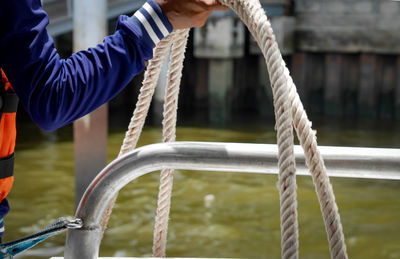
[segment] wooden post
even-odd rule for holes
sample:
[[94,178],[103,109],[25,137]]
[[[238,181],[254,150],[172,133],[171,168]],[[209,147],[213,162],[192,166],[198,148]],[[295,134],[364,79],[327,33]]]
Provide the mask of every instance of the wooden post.
[[[264,86],[260,87],[260,83],[258,79],[258,56],[254,55],[250,56],[237,58],[233,59],[233,86],[229,95],[230,97],[228,101],[231,103],[232,109],[231,111],[232,115],[232,119],[241,119],[243,118],[248,119],[260,109],[259,104],[260,102],[265,101],[265,91]],[[267,73],[266,69],[263,73]],[[235,115],[240,115],[236,117]],[[245,114],[242,112],[245,111]]]
[[310,115],[323,115],[325,107],[324,106],[324,97],[325,75],[325,55],[321,54],[313,53],[308,53],[306,61],[306,76],[307,90],[308,88],[307,95],[307,99],[308,103],[305,104],[308,109]]
[[367,118],[376,117],[377,112],[377,108],[376,101],[377,101],[376,94],[376,55],[372,54],[360,54],[360,78],[358,92],[358,111],[359,117],[363,118]]
[[[78,205],[80,199],[87,187],[100,170],[104,168],[106,164],[107,138],[107,105],[104,105],[90,114],[78,120],[74,124],[74,137],[75,159],[75,174],[76,178],[75,197],[76,205]],[[74,51],[78,51],[94,46],[102,41],[106,34],[106,4],[106,0],[74,0],[73,10],[74,12],[74,30],[73,34],[74,42]]]
[[325,57],[325,78],[324,101],[324,114],[329,115],[335,116],[339,116],[342,114],[341,91],[342,91],[341,82],[342,55],[338,54],[327,54]]
[[392,119],[394,116],[394,98],[396,79],[396,59],[392,56],[385,56],[380,57],[378,79],[379,85],[379,101],[378,99],[379,106],[378,110],[379,114],[379,118],[384,119]]
[[307,111],[311,114],[323,114],[324,107],[323,106],[323,88],[326,83],[324,79],[325,68],[324,64],[325,64],[324,56],[320,54],[308,53],[295,53],[292,57],[292,73],[293,79],[300,97]]
[[291,71],[294,83],[295,83],[297,90],[298,93],[301,100],[305,105],[306,109],[307,107],[307,91],[306,70],[306,66],[307,68],[306,60],[307,54],[303,52],[301,53],[295,53],[292,57],[292,71]]
[[343,92],[342,97],[342,102],[343,106],[342,110],[344,116],[349,117],[356,117],[357,113],[357,88],[359,84],[359,59],[358,55],[351,54],[353,55],[348,54],[343,57],[342,68],[342,88]]
[[394,106],[395,112],[395,116],[396,120],[400,120],[400,56],[398,56],[396,60],[396,81],[394,94],[395,98],[395,108]]
[[233,80],[232,74],[233,72],[233,61],[230,59],[211,59],[209,65],[209,84],[210,107],[209,114],[210,122],[214,125],[223,125],[227,123],[230,119],[230,103],[228,100],[228,94],[232,86]]
[[208,108],[209,110],[208,103],[209,103],[208,98],[208,80],[209,76],[208,74],[209,60],[204,58],[199,58],[196,60],[196,64],[194,73],[196,73],[195,88],[195,111],[200,111],[200,113],[196,113],[195,116],[208,121]]
[[258,94],[258,98],[259,108],[261,116],[274,116],[273,95],[270,80],[265,59],[263,55],[261,55],[257,57],[258,63],[258,77],[257,75],[258,83],[258,87],[259,91]]

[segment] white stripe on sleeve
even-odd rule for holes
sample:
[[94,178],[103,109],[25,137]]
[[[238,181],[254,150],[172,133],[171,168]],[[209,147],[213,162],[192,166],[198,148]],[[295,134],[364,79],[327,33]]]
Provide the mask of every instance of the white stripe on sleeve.
[[143,7],[151,16],[155,22],[162,33],[165,38],[169,33],[163,22],[161,20],[157,13],[149,3],[145,3]]
[[142,24],[146,30],[148,34],[154,43],[155,44],[157,44],[160,40],[149,23],[140,11],[137,11],[134,15]]

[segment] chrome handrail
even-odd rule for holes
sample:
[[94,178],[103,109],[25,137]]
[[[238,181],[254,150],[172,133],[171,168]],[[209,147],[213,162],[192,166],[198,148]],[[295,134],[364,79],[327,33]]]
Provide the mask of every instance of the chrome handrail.
[[[83,220],[83,227],[79,229],[72,229],[68,230],[65,252],[65,259],[93,259],[98,258],[100,244],[102,236],[101,220],[109,203],[122,188],[133,180],[145,174],[158,170],[170,168],[174,169],[242,172],[265,173],[277,173],[277,146],[265,144],[216,143],[206,142],[173,142],[167,143],[153,144],[136,149],[129,153],[116,159],[100,172],[90,185],[81,200],[75,216]],[[338,147],[320,147],[321,154],[324,158],[329,176],[361,178],[387,179],[400,180],[400,149],[362,148]],[[304,156],[300,146],[295,146],[295,154],[298,174],[305,175],[309,174],[304,164]]]

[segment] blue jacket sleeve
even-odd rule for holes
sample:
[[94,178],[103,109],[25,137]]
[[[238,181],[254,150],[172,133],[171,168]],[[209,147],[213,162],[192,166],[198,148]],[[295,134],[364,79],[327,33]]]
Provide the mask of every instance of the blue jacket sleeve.
[[90,112],[108,101],[120,92],[134,76],[143,70],[145,61],[152,58],[152,50],[158,42],[172,31],[172,27],[154,0],[149,1],[131,17],[121,16],[119,18],[116,32],[112,35],[105,38],[102,44],[74,54],[66,59],[61,59],[57,53],[52,38],[47,34],[46,27],[49,21],[48,16],[42,8],[40,0],[13,0],[9,1],[0,1],[0,66],[5,72],[20,100],[36,124],[45,130],[53,130],[65,125]]

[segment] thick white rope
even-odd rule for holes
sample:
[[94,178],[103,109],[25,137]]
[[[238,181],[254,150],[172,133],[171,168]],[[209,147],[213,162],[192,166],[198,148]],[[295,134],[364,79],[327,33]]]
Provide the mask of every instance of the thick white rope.
[[[278,136],[279,155],[281,208],[282,246],[282,258],[298,258],[298,242],[295,167],[293,152],[293,140],[292,123],[295,128],[301,144],[305,152],[306,160],[311,172],[318,196],[325,223],[332,258],[347,258],[343,232],[338,211],[333,193],[322,158],[318,150],[315,135],[311,128],[311,124],[308,120],[292,79],[279,51],[271,26],[259,2],[255,0],[221,0],[219,1],[234,10],[247,26],[259,45],[266,60],[274,95],[274,103]],[[121,154],[125,153],[135,147],[147,113],[157,80],[162,61],[153,67],[149,65],[148,72],[146,72],[144,82],[148,82],[147,88],[143,85],[141,93],[144,103],[138,104],[125,139]],[[165,256],[165,249],[167,229],[168,218],[170,199],[170,190],[172,190],[172,180],[165,195],[168,202],[167,212],[157,211],[158,215],[166,216],[166,223],[161,223],[160,231],[155,231],[154,240],[158,242],[165,237],[165,241],[161,241],[159,245],[154,244],[153,250],[160,256]],[[154,60],[161,59],[155,53],[163,53],[163,60],[166,53],[157,48],[170,47],[175,36],[171,35],[159,44],[155,50]],[[170,124],[176,124],[176,107],[174,107],[175,115]],[[171,66],[178,66],[182,69],[181,65],[171,62]],[[175,68],[170,67],[170,72],[177,73]],[[172,179],[172,172],[170,173],[163,173]],[[172,91],[173,95],[177,97],[177,92]],[[173,74],[168,77],[173,79]],[[175,136],[175,128],[172,135]]]
[[[138,98],[135,109],[134,111],[119,153],[118,157],[132,150],[136,147],[139,138],[147,115],[158,79],[163,62],[171,48],[172,42],[171,38],[175,38],[176,32],[173,32],[157,44],[157,46],[153,51],[153,59],[150,60],[147,67]],[[114,205],[117,199],[117,195],[110,203],[102,218],[102,227],[104,233]]]
[[120,151],[119,156],[120,156],[134,149],[136,146],[142,130],[151,102],[158,79],[163,62],[167,55],[170,50],[172,43],[172,39],[176,36],[177,32],[173,32],[168,36],[158,43],[157,47],[153,50],[153,59],[150,60],[145,73],[142,85],[136,106],[127,131],[122,145]]
[[[163,129],[163,142],[168,142],[175,141],[176,137],[176,126],[179,88],[182,74],[183,63],[189,30],[179,30],[173,40],[170,58],[167,86],[165,93]],[[166,169],[161,171],[159,193],[158,198],[157,213],[155,221],[155,225],[153,243],[153,257],[165,257],[166,253],[167,233],[173,183],[173,169]]]
[[[299,244],[298,237],[297,196],[296,175],[294,149],[294,142],[291,111],[291,104],[289,101],[289,92],[285,90],[285,80],[283,70],[285,65],[281,56],[270,24],[266,17],[263,9],[257,2],[247,7],[250,15],[244,10],[239,12],[240,17],[244,16],[249,18],[245,22],[255,37],[266,58],[267,67],[269,72],[274,99],[274,107],[276,122],[278,153],[279,183],[280,197],[281,235],[281,254],[283,259],[294,258],[299,258],[298,249]],[[255,15],[254,21],[248,16]],[[267,56],[265,53],[273,49]],[[264,37],[269,34],[271,37]],[[258,23],[253,22],[258,21]]]
[[322,157],[318,148],[315,133],[311,128],[311,123],[308,119],[305,111],[294,86],[291,80],[292,85],[291,90],[292,112],[294,119],[294,126],[299,137],[300,143],[305,153],[306,161],[311,173],[319,201],[323,217],[325,222],[325,226],[329,241],[332,258],[348,258],[341,221],[332,187],[326,173],[326,169]]
[[[291,108],[291,114],[298,137],[305,153],[307,164],[311,173],[319,200],[326,228],[332,258],[348,258],[345,245],[343,232],[339,214],[332,188],[327,175],[323,160],[318,149],[315,134],[311,127],[311,123],[308,119],[296,90],[295,86],[278,48],[273,32],[272,28],[265,14],[265,12],[257,1],[235,0],[220,0],[220,2],[230,7],[235,11],[248,27],[251,32],[256,39],[265,57],[271,80],[271,84],[274,93],[275,113],[279,115]],[[285,99],[290,104],[280,104],[280,99]],[[282,248],[282,255],[286,255],[286,244]],[[287,241],[288,247],[292,246]],[[289,253],[287,258],[292,258]],[[282,243],[286,243],[283,237]],[[281,119],[277,117],[277,122]]]

